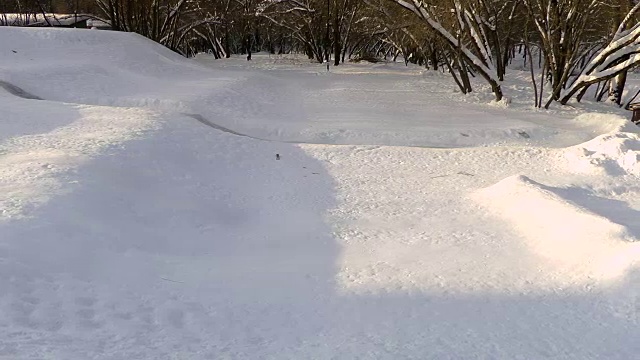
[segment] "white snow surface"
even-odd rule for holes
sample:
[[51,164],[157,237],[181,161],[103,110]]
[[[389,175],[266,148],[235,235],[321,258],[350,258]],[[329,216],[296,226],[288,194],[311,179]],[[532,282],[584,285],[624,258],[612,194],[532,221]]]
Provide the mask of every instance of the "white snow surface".
[[640,254],[640,138],[636,127],[606,107],[596,106],[537,111],[525,104],[526,83],[504,84],[512,103],[489,104],[486,88],[466,97],[453,93],[454,85],[445,75],[399,64],[347,64],[328,71],[300,56],[256,55],[251,63],[237,58],[215,61],[204,55],[189,61],[139,36],[105,31],[1,28],[0,37],[0,257],[0,359],[633,359],[640,353],[640,278],[636,269]]

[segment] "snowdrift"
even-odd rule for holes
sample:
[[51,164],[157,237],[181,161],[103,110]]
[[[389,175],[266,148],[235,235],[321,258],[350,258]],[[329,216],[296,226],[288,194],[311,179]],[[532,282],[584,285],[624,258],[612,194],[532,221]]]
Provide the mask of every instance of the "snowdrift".
[[[0,51],[0,80],[14,85],[43,99],[94,105],[176,107],[180,101],[172,101],[163,88],[179,87],[187,82],[201,78],[207,70],[162,46],[136,34],[106,31],[55,29],[5,28],[0,32],[0,41],[3,45]],[[178,77],[184,81],[177,82]]]
[[[452,102],[444,77],[413,78],[392,65],[378,71],[365,65],[320,77],[310,65],[297,72],[257,69],[243,60],[233,71],[217,61],[215,70],[195,64],[137,35],[83,30],[0,28],[0,105],[0,343],[0,358],[110,359],[225,358],[530,358],[634,358],[638,334],[636,283],[612,293],[606,281],[593,288],[591,279],[615,279],[628,272],[638,254],[639,214],[628,204],[582,188],[549,187],[525,177],[512,177],[477,193],[475,198],[490,210],[482,214],[464,198],[480,184],[523,172],[559,185],[575,173],[552,163],[563,150],[523,147],[528,144],[562,147],[583,142],[603,133],[624,131],[620,119],[558,119],[555,113],[538,113]],[[283,143],[296,140],[312,142],[441,146],[518,145],[475,149],[430,149],[401,147],[304,145]],[[640,199],[635,176],[612,179],[633,198]],[[631,135],[608,157],[637,148]],[[269,142],[233,135],[233,131],[273,139]],[[592,176],[606,190],[611,177]],[[607,306],[608,295],[621,305]],[[518,231],[517,242],[505,222]]]
[[629,268],[640,253],[640,243],[636,243],[638,235],[628,227],[614,221],[615,214],[614,202],[604,199],[599,202],[592,200],[594,196],[578,189],[563,189],[543,185],[525,176],[520,175],[507,178],[474,194],[473,198],[509,223],[525,241],[528,247],[564,272],[568,269],[577,276],[589,275],[601,279],[611,279],[620,277]]
[[603,124],[610,124],[601,129],[604,133],[587,142],[569,148],[565,151],[564,155],[569,170],[578,173],[596,175],[609,175],[613,176],[626,175],[640,176],[640,128],[622,118],[612,115],[604,115],[588,114],[577,118],[576,121],[599,121]]
[[471,101],[451,93],[451,79],[443,76],[424,76],[424,69],[396,64],[377,66],[345,64],[327,73],[320,64],[293,65],[279,64],[267,55],[257,55],[252,62],[236,59],[208,61],[202,55],[196,60],[187,59],[139,35],[119,32],[61,29],[4,28],[0,33],[0,84],[6,89],[20,89],[19,93],[30,97],[70,103],[124,107],[143,107],[161,111],[196,114],[219,126],[256,138],[287,142],[323,144],[415,146],[424,147],[460,147],[526,145],[562,147],[584,142],[602,133],[600,124],[571,121],[574,114],[550,113],[541,114],[527,109],[501,108]]

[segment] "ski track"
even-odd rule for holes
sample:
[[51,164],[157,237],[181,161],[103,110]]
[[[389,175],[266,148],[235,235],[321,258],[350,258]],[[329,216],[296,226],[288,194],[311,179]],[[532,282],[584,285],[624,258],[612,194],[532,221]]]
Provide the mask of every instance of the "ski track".
[[[526,127],[535,136],[549,135],[557,148],[526,146],[511,130],[518,146],[472,147],[464,135],[455,144],[446,136],[429,138],[430,146],[440,142],[467,147],[446,149],[358,144],[370,139],[319,120],[307,139],[344,137],[337,142],[355,140],[353,145],[287,143],[307,130],[294,124],[322,112],[328,120],[343,112],[345,121],[358,122],[345,108],[364,101],[358,111],[392,117],[384,94],[354,94],[349,89],[374,87],[378,78],[348,79],[331,87],[333,75],[303,75],[321,79],[313,85],[326,88],[296,87],[286,78],[241,72],[245,78],[229,76],[200,97],[189,99],[207,86],[190,78],[172,94],[143,94],[127,98],[85,98],[87,105],[41,100],[7,81],[0,85],[14,96],[0,95],[8,120],[19,119],[23,128],[0,119],[6,133],[0,134],[0,296],[0,359],[336,359],[543,359],[631,359],[640,351],[636,258],[628,257],[628,266],[611,277],[601,278],[585,272],[581,262],[558,265],[548,254],[531,248],[549,245],[521,232],[520,217],[512,217],[512,196],[527,194],[533,203],[548,192],[553,206],[587,212],[623,227],[630,237],[640,237],[640,226],[633,217],[640,191],[634,162],[617,165],[615,174],[603,178],[602,169],[612,168],[618,153],[636,149],[633,135],[625,136],[618,148],[601,151],[597,141],[589,147],[590,155],[562,148],[594,137],[590,131],[578,131],[566,137],[554,137],[554,130]],[[412,94],[392,70],[383,70],[382,78],[396,79],[385,92]],[[499,182],[518,173],[531,180],[517,182],[510,193]],[[586,156],[586,164],[575,170],[566,156]],[[493,110],[472,105],[469,115],[493,114]],[[346,69],[355,77],[371,73],[364,68]],[[438,78],[413,83],[417,86],[434,87]],[[245,134],[264,134],[279,141],[262,141]],[[477,201],[476,194],[489,190],[489,202]],[[637,247],[632,243],[615,242],[622,251]],[[477,129],[470,136],[500,137]],[[402,120],[412,116],[412,108],[398,115]],[[610,260],[605,250],[590,255]],[[609,224],[604,220],[595,225],[606,231]],[[414,140],[398,137],[400,146]],[[288,133],[282,119],[293,123]],[[550,221],[542,213],[536,222]],[[377,138],[384,144],[395,138]],[[595,154],[601,162],[588,161]],[[419,103],[421,96],[406,101]]]

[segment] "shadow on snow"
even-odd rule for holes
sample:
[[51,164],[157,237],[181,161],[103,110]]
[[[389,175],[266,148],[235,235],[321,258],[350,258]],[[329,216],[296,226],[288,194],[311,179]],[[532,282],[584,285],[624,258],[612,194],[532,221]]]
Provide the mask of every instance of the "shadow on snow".
[[[1,284],[4,291],[0,332],[5,355],[30,356],[46,347],[53,355],[68,358],[167,358],[180,355],[195,359],[240,358],[414,358],[418,359],[491,358],[624,358],[639,351],[637,311],[627,289],[607,295],[582,296],[566,291],[543,295],[479,294],[463,296],[440,294],[395,293],[362,295],[338,295],[335,282],[336,264],[340,250],[324,215],[336,206],[336,186],[322,164],[295,145],[253,141],[224,134],[203,126],[186,126],[176,121],[167,123],[164,129],[143,139],[126,143],[126,149],[115,148],[70,176],[79,181],[69,194],[57,197],[36,211],[33,218],[0,224],[5,262]],[[91,305],[94,317],[83,316],[77,308]],[[37,297],[42,301],[29,311],[28,299]],[[29,329],[35,333],[25,341]]]

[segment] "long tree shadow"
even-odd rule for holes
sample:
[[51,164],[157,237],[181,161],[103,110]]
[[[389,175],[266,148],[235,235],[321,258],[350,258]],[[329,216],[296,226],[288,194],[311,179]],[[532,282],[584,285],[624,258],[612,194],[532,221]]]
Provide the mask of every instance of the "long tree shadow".
[[[318,161],[311,158],[295,145],[260,142],[233,136],[206,127],[189,118],[181,117],[146,139],[131,142],[98,158],[68,177],[70,193],[53,199],[28,218],[0,224],[0,233],[4,246],[0,255],[6,262],[2,268],[4,279],[16,279],[15,284],[7,280],[2,311],[8,318],[8,328],[52,329],[41,341],[54,343],[62,334],[78,337],[72,345],[82,349],[81,338],[92,343],[97,355],[102,347],[95,344],[109,340],[98,334],[110,329],[126,334],[136,341],[126,351],[140,351],[139,346],[164,338],[167,342],[160,348],[168,354],[189,339],[217,354],[217,347],[242,348],[248,354],[256,353],[270,337],[284,341],[308,324],[310,315],[321,317],[323,299],[332,294],[334,265],[338,250],[330,228],[324,221],[324,213],[335,205],[334,185],[331,178]],[[94,316],[90,319],[77,317],[78,302],[91,305]],[[75,328],[93,330],[95,338],[76,333]],[[38,305],[23,305],[25,298],[37,298]],[[25,306],[36,310],[23,311]]]
[[0,354],[16,358],[29,358],[44,353],[53,358],[78,359],[167,359],[174,358],[205,359],[235,358],[240,359],[347,359],[358,358],[473,359],[557,358],[561,359],[630,358],[640,350],[633,295],[623,286],[607,295],[584,296],[567,290],[544,294],[500,294],[389,293],[354,295],[338,291],[335,278],[340,250],[324,214],[337,206],[337,186],[322,164],[295,145],[261,142],[218,132],[185,117],[180,118],[145,139],[130,142],[123,148],[114,148],[68,178],[73,181],[68,195],[57,197],[35,212],[34,217],[0,224],[3,290],[0,300]]

